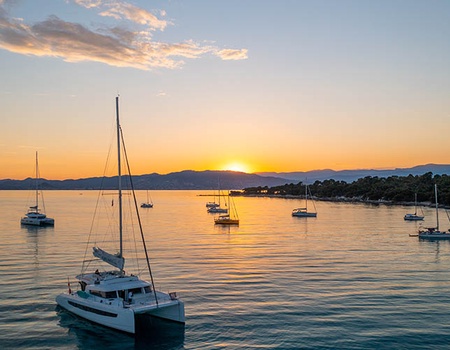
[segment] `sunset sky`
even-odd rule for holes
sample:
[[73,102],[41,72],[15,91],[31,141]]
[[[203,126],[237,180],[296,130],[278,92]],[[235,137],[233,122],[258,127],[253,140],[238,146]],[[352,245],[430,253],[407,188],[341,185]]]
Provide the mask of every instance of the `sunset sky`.
[[116,95],[120,95],[121,122],[134,174],[166,173],[184,170],[242,170],[247,172],[363,169],[406,167],[429,163],[450,164],[450,1],[446,0],[340,0],[188,0],[153,1],[139,0],[0,0],[0,121],[0,179],[33,177],[35,151],[39,152],[41,176],[50,179],[82,178],[102,175],[106,157],[113,135]]

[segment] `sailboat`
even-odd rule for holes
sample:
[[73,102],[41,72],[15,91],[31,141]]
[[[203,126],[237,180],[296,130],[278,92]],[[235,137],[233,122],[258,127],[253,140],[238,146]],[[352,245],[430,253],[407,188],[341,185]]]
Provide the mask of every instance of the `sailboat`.
[[239,220],[236,208],[234,202],[231,197],[229,191],[228,192],[227,198],[228,208],[228,212],[229,213],[220,215],[214,220],[215,224],[226,225],[239,225]]
[[216,213],[228,213],[229,211],[229,205],[227,208],[223,208],[221,205],[221,197],[225,195],[221,194],[220,189],[219,191],[218,197],[219,199],[219,203],[215,203],[214,201],[214,205],[211,205],[207,208],[207,212],[215,214]]
[[411,221],[419,221],[424,219],[424,216],[418,215],[417,214],[417,193],[415,193],[415,210],[413,214],[409,213],[405,214],[404,219],[404,220]]
[[[116,96],[116,110],[118,177],[117,187],[118,191],[118,252],[114,254],[106,251],[98,246],[93,246],[92,255],[99,260],[91,259],[83,261],[82,273],[76,276],[81,289],[73,292],[68,280],[68,291],[57,296],[56,301],[59,306],[81,317],[98,324],[132,334],[143,332],[150,327],[154,317],[185,324],[184,304],[177,296],[176,292],[167,293],[156,290],[153,278],[138,209],[138,205],[133,188],[129,165],[119,120],[119,98]],[[129,274],[125,272],[125,257],[123,253],[123,246],[126,242],[123,238],[124,231],[123,227],[125,218],[123,214],[122,192],[121,152],[123,152],[127,165],[132,197],[136,214],[146,260],[146,264],[151,278],[150,282],[143,280],[136,274]],[[116,269],[110,270],[87,270],[93,261],[106,263]],[[116,209],[113,205],[112,211]]]
[[438,206],[437,191],[437,186],[435,183],[435,195],[436,217],[436,227],[424,228],[419,229],[418,235],[419,239],[450,239],[450,232],[448,231],[440,231],[439,226]]
[[[38,156],[38,152],[36,152],[36,162],[35,169],[36,167],[35,190],[35,205],[28,208],[27,213],[21,219],[21,224],[25,225],[42,226],[54,226],[54,219],[46,216],[46,214],[39,209],[39,175]],[[45,205],[43,203],[44,207],[45,209]]]
[[207,212],[210,213],[228,213],[228,208],[225,208],[221,207],[221,198],[223,195],[222,193],[221,195],[220,185],[220,181],[218,181],[218,191],[217,189],[218,195],[218,203],[216,203],[215,198],[215,191],[214,194],[214,201],[212,202],[207,202],[206,206],[207,208]]
[[206,203],[206,207],[208,212],[210,208],[215,208],[220,207],[220,192],[219,195],[219,203],[216,203],[215,199],[216,195],[214,190],[213,199],[212,203],[211,201],[210,201]]
[[314,212],[310,211],[308,211],[308,189],[309,189],[307,184],[305,184],[305,207],[295,208],[292,212],[292,216],[299,217],[317,217],[317,213],[316,211],[314,202],[312,201],[314,208],[315,211]]
[[149,198],[148,189],[147,192],[147,200],[146,202],[141,204],[141,208],[153,208],[153,203]]

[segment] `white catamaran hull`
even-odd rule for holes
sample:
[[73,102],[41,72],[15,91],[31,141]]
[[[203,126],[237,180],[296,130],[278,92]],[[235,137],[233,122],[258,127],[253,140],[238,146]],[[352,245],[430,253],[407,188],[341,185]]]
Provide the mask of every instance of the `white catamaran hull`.
[[89,301],[80,297],[75,293],[71,294],[61,294],[57,296],[56,300],[59,306],[81,317],[93,322],[115,329],[134,334],[135,332],[134,312],[130,309],[123,308],[116,305],[108,305],[100,303],[95,303],[96,305]]
[[111,305],[107,302],[93,302],[92,300],[81,297],[76,293],[69,294],[65,293],[57,296],[56,300],[59,306],[76,315],[96,323],[118,330],[133,334],[136,334],[135,319],[135,315],[144,314],[176,322],[185,323],[184,314],[184,303],[178,300],[172,300],[158,305],[131,305],[125,306],[124,302],[112,301]]
[[34,218],[24,217],[22,218],[21,219],[21,224],[25,225],[42,226],[53,226],[54,224],[54,219],[48,218],[43,218],[45,219],[39,218]]

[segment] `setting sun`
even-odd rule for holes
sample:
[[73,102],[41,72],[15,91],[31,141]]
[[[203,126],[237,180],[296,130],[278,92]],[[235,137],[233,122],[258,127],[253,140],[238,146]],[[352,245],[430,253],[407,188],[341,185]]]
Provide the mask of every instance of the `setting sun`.
[[244,164],[235,162],[231,163],[230,163],[223,167],[223,170],[229,170],[234,171],[247,173],[251,171],[250,170],[248,166]]

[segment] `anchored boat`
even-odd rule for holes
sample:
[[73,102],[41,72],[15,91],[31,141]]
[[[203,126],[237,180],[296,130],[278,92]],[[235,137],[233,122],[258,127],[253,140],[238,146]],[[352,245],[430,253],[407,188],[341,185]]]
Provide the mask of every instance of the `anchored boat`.
[[[184,304],[177,296],[175,292],[168,293],[156,291],[139,214],[137,201],[133,188],[128,160],[123,142],[123,136],[119,120],[119,100],[116,96],[116,105],[118,178],[118,224],[117,233],[118,253],[110,253],[97,246],[92,247],[92,253],[95,259],[88,259],[83,262],[82,273],[76,276],[80,290],[72,291],[70,281],[68,281],[68,292],[58,295],[56,299],[59,306],[81,317],[96,323],[118,330],[133,334],[142,329],[141,317],[155,317],[184,324],[185,320]],[[121,154],[123,152],[125,157],[131,188],[131,193],[133,200],[148,271],[151,278],[150,282],[140,279],[139,274],[129,274],[125,272],[125,258],[123,248],[123,216]],[[116,269],[110,270],[89,270],[92,262],[102,262]],[[110,206],[115,208],[113,200]]]

